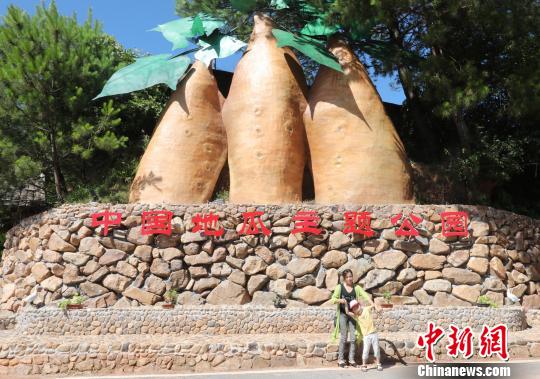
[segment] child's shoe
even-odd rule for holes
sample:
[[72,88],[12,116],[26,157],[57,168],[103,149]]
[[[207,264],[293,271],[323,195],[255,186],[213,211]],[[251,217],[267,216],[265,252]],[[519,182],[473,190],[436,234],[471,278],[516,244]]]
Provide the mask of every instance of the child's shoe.
[[380,371],[384,370],[383,369],[381,364],[378,364],[377,366],[377,370]]

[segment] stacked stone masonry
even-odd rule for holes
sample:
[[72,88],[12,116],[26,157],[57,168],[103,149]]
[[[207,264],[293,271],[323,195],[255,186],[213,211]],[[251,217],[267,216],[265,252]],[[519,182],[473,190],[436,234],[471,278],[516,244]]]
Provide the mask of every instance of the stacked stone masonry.
[[[70,310],[66,312],[52,309],[27,310],[16,315],[16,329],[0,331],[0,376],[14,376],[85,373],[147,373],[255,369],[285,367],[309,367],[336,366],[338,345],[329,338],[334,309],[329,307],[312,307],[281,309],[245,306],[183,306],[172,310],[147,307]],[[512,359],[540,358],[540,328],[529,328],[521,322],[526,318],[523,309],[516,307],[492,309],[473,307],[398,306],[393,309],[381,311],[377,317],[384,364],[402,359],[411,362],[425,362],[424,352],[416,346],[419,326],[425,333],[427,322],[435,317],[437,324],[447,330],[450,323],[462,327],[467,325],[474,326],[475,341],[479,339],[477,322],[493,325],[503,322],[509,326],[509,352]],[[436,361],[449,360],[445,348],[448,342],[445,337],[435,345]],[[216,326],[222,321],[227,329]],[[299,328],[312,323],[313,328]],[[180,326],[188,326],[191,330],[183,330]],[[254,323],[260,324],[260,329],[254,328]],[[284,328],[274,328],[279,322]]]
[[[91,336],[62,336],[43,338],[15,334],[11,331],[0,332],[0,376],[6,377],[51,374],[98,373],[103,374],[144,373],[240,370],[286,367],[310,367],[336,366],[338,345],[329,341],[328,334],[288,334],[272,335],[264,334],[221,336],[193,335],[189,336],[123,335]],[[424,352],[416,346],[417,333],[403,333],[380,333],[380,345],[384,364],[402,359],[411,362],[425,362]],[[540,333],[528,331],[510,333],[508,344],[510,359],[540,358]],[[449,361],[445,347],[449,341],[444,337],[434,347],[437,362]],[[495,356],[492,361],[501,362]],[[474,337],[478,341],[479,334]],[[475,356],[475,360],[483,359]]]
[[526,312],[526,324],[532,327],[540,327],[540,310],[538,309],[531,309]]
[[[196,334],[213,335],[323,333],[330,335],[333,325],[336,311],[334,307],[315,307],[280,309],[246,306],[228,306],[224,307],[210,306],[185,306],[170,310],[143,307],[119,309],[91,309],[63,311],[54,309],[29,310],[18,315],[16,331],[19,335],[34,335],[63,336],[120,334],[125,335],[192,335]],[[448,328],[450,324],[463,328],[469,326],[475,331],[480,331],[483,325],[494,326],[502,322],[506,324],[509,331],[520,331],[527,328],[525,315],[519,307],[490,308],[468,307],[397,306],[396,308],[384,310],[376,313],[375,321],[377,329],[382,332],[426,332],[428,321],[436,321],[438,326]]]
[[[0,310],[16,311],[23,307],[56,306],[58,301],[79,292],[87,298],[84,305],[91,308],[160,305],[165,292],[171,288],[179,290],[179,304],[243,304],[272,305],[276,294],[287,300],[287,306],[320,305],[327,303],[342,271],[347,268],[353,270],[354,278],[380,303],[384,293],[392,294],[390,301],[397,305],[469,306],[475,303],[480,295],[486,295],[500,306],[519,304],[534,308],[540,306],[540,221],[487,207],[422,205],[388,205],[359,207],[300,205],[278,206],[245,206],[221,204],[192,205],[111,205],[92,203],[66,205],[26,219],[8,232],[2,259]],[[151,209],[173,211],[172,235],[141,235],[141,213]],[[466,211],[469,216],[469,237],[442,237],[440,212],[451,211]],[[371,211],[374,237],[366,238],[358,234],[345,234],[343,214],[347,210]],[[407,216],[412,211],[424,219],[418,228],[420,235],[411,239],[398,238],[390,217],[401,212]],[[192,232],[194,215],[211,213],[218,215],[225,232],[221,238],[215,238]],[[320,217],[321,234],[292,234],[294,216],[298,210],[315,210]],[[240,235],[243,211],[263,211],[262,222],[272,231],[270,235]],[[92,228],[91,214],[105,210],[122,213],[122,223],[103,238],[101,227]]]

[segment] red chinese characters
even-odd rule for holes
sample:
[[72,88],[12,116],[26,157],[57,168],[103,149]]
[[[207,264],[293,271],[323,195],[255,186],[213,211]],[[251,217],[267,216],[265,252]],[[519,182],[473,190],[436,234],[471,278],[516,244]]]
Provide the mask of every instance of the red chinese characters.
[[105,211],[92,214],[92,227],[96,227],[103,226],[103,235],[107,237],[109,230],[109,226],[113,226],[120,225],[122,217],[120,212],[109,212],[109,210],[105,210]]
[[258,234],[262,232],[265,235],[270,235],[271,231],[265,226],[260,218],[265,212],[258,211],[256,212],[245,212],[242,214],[244,219],[242,227],[239,234],[249,235],[253,235]]
[[144,235],[160,234],[169,235],[171,234],[171,221],[173,213],[169,211],[165,210],[159,210],[157,211],[147,211],[142,213],[142,223],[141,234]]
[[221,237],[224,233],[224,229],[218,227],[219,216],[212,213],[212,212],[208,214],[199,215],[201,214],[196,214],[192,219],[194,226],[192,230],[193,234],[202,230],[204,235],[209,236]]
[[428,332],[425,334],[419,336],[417,341],[417,345],[421,348],[426,348],[426,357],[429,362],[434,362],[435,359],[434,354],[434,346],[445,334],[444,330],[440,327],[435,327],[433,323],[429,321],[428,326]]
[[460,352],[466,360],[473,356],[473,336],[471,328],[467,326],[461,331],[454,325],[450,325],[450,333],[448,336],[449,342],[447,346],[447,351],[448,355],[454,358],[458,357]]
[[[506,360],[509,358],[507,342],[507,327],[503,323],[491,328],[485,325],[483,326],[482,331],[479,337],[479,355],[485,358],[497,354],[501,360]],[[461,353],[465,359],[472,358],[474,351],[474,336],[469,325],[461,330],[453,324],[449,326],[450,331],[448,335],[448,343],[446,346],[448,356],[455,358]],[[443,337],[445,333],[443,329],[439,327],[434,327],[433,322],[428,322],[428,332],[419,336],[417,342],[418,346],[426,350],[426,359],[430,362],[434,362],[434,345]]]
[[485,325],[483,326],[482,331],[480,335],[479,346],[479,355],[482,357],[491,357],[491,355],[496,354],[503,360],[508,360],[509,356],[508,354],[507,339],[507,326],[503,324],[500,324],[492,328]]
[[321,229],[317,228],[318,222],[319,224],[320,219],[316,211],[298,211],[293,218],[294,224],[294,228],[292,232],[293,234],[300,233],[309,233],[318,235],[321,233]]
[[[418,230],[415,229],[415,226],[422,222],[422,218],[418,216],[413,213],[410,213],[409,216],[405,217],[398,230],[394,233],[398,236],[410,237],[411,236],[418,236],[419,234]],[[391,223],[396,226],[403,218],[403,213],[399,213],[391,218]]]
[[441,212],[442,230],[441,232],[444,237],[458,236],[459,237],[467,237],[468,235],[467,224],[468,220],[468,216],[466,212]]
[[371,212],[344,212],[344,228],[343,232],[346,233],[361,234],[367,237],[371,237],[375,234],[371,227]]
[[[159,234],[171,235],[171,226],[172,212],[165,210],[155,210],[142,213],[142,235]],[[344,227],[343,232],[363,235],[367,238],[373,237],[375,233],[371,226],[371,212],[348,211],[344,213]],[[442,235],[447,236],[468,236],[467,226],[468,222],[468,216],[466,212],[442,212],[441,216],[442,224]],[[292,233],[306,233],[318,235],[322,233],[322,229],[319,228],[320,218],[316,211],[311,210],[297,212],[293,218],[294,226]],[[194,225],[192,232],[202,231],[205,235],[220,237],[224,235],[224,229],[219,227],[219,216],[211,212],[207,214],[197,214],[191,219]],[[412,213],[405,217],[402,212],[390,218],[392,225],[399,226],[395,233],[399,236],[409,237],[420,235],[415,227],[422,222],[422,218]],[[270,235],[271,231],[265,226],[260,217],[265,213],[261,211],[243,213],[244,220],[239,234],[259,234]],[[107,235],[111,226],[121,225],[121,213],[105,211],[92,214],[92,227],[103,226],[103,235]]]

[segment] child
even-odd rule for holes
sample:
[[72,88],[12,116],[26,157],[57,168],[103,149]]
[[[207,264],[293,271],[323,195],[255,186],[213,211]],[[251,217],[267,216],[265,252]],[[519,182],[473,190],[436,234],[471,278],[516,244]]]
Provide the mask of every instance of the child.
[[359,326],[363,336],[362,371],[367,372],[367,361],[371,347],[373,347],[373,352],[376,359],[377,369],[378,371],[382,371],[382,366],[380,362],[380,352],[378,335],[374,325],[373,319],[371,313],[373,305],[361,307],[359,302],[355,300],[352,300],[349,305],[350,310],[349,315],[354,318]]

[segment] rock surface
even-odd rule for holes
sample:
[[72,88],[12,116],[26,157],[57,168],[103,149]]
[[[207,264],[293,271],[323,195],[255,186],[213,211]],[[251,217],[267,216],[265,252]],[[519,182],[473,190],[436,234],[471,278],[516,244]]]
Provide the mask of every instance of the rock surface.
[[[340,281],[343,271],[352,270],[354,283],[359,283],[376,299],[390,292],[393,304],[473,304],[481,293],[504,305],[514,305],[507,293],[520,304],[536,308],[540,291],[540,221],[491,208],[467,206],[401,205],[364,205],[362,211],[372,212],[372,224],[375,234],[370,237],[344,232],[344,213],[349,206],[318,206],[309,204],[252,207],[230,204],[162,205],[173,212],[172,235],[141,235],[141,214],[151,206],[140,204],[101,205],[93,203],[64,205],[26,219],[7,233],[2,259],[0,282],[0,311],[18,311],[22,305],[31,307],[56,306],[58,301],[80,291],[87,297],[86,306],[104,307],[160,304],[166,291],[173,288],[185,304],[219,303],[220,295],[230,304],[242,304],[257,299],[269,299],[277,294],[295,304],[323,304]],[[442,237],[440,214],[449,209],[467,211],[469,218],[469,237]],[[211,212],[217,214],[225,232],[221,238],[212,238],[193,232],[192,216]],[[398,212],[418,214],[422,219],[419,236],[407,239],[396,235],[397,227],[390,222],[390,217]],[[295,215],[298,210],[314,209],[320,218],[321,234],[293,233]],[[262,220],[272,235],[240,235],[244,211],[263,211]],[[122,222],[103,237],[102,228],[92,227],[91,214],[106,209],[122,213]],[[40,290],[32,304],[24,304],[23,299]]]

